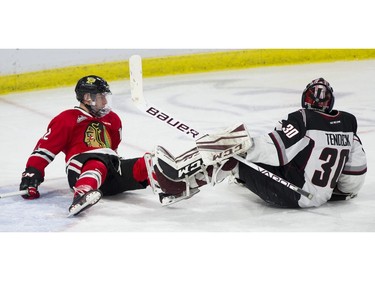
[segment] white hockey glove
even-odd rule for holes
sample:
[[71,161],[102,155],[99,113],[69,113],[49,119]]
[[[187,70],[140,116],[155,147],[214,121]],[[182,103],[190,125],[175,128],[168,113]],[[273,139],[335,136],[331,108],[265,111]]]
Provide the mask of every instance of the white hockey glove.
[[225,130],[224,132],[216,134],[209,134],[202,137],[196,141],[197,148],[203,160],[203,163],[207,166],[216,164],[221,162],[226,159],[233,157],[233,155],[239,155],[245,153],[252,147],[253,143],[246,128],[244,124],[237,124]]

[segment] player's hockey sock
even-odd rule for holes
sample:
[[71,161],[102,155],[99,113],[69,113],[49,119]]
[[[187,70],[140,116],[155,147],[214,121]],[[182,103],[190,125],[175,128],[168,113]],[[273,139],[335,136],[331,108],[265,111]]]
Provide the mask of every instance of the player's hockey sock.
[[74,198],[78,195],[82,195],[86,193],[91,190],[97,190],[101,186],[105,179],[107,175],[107,168],[104,163],[98,160],[93,159],[86,162],[81,170],[81,174],[74,187],[73,186],[74,192]]
[[144,157],[140,158],[135,162],[135,163],[133,167],[133,177],[136,181],[141,182],[142,182],[148,179],[148,175],[145,161]]

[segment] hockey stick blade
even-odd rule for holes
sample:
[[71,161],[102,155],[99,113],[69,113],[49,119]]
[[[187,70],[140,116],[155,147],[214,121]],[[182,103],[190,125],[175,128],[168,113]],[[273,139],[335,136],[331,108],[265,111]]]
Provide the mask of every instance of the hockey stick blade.
[[12,192],[0,194],[0,199],[8,197],[16,196],[20,196],[28,194],[28,191],[26,190],[22,190],[20,191]]
[[[191,128],[188,123],[179,121],[174,124],[173,120],[180,120],[173,117],[173,115],[168,115],[163,111],[154,106],[150,106],[147,102],[144,96],[143,91],[142,62],[142,58],[138,55],[135,55],[129,58],[131,93],[133,102],[140,111],[159,121],[176,129],[181,133],[187,135],[195,140],[204,135],[197,130]],[[313,196],[312,194],[304,190],[281,178],[251,162],[246,161],[246,160],[238,155],[234,155],[233,158],[250,167],[260,172],[264,175],[280,183],[303,196],[311,200]]]

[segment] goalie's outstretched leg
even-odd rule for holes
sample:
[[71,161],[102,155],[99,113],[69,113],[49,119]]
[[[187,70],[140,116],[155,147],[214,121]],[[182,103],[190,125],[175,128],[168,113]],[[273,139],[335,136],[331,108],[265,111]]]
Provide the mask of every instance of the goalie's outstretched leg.
[[[155,156],[155,152],[151,154],[146,154],[144,158],[145,158],[146,166],[149,177],[149,183],[154,193],[158,194],[160,202],[164,206],[172,204],[182,200],[190,198],[199,192],[198,187],[207,183],[205,182],[200,182],[193,177],[189,177],[172,179],[163,173],[162,170],[158,164],[159,159]],[[171,170],[174,175],[178,171],[174,171],[175,167],[168,165],[174,163],[175,158],[168,153],[169,160],[164,159],[169,163],[162,162],[164,166],[170,174]]]
[[199,186],[191,187],[189,183],[189,179],[181,181],[173,181],[169,179],[159,170],[156,165],[154,170],[160,187],[163,192],[159,193],[159,199],[162,205],[164,206],[173,204],[182,200],[189,199],[200,191]]
[[158,194],[162,205],[169,205],[185,199],[189,199],[200,191],[198,188],[208,184],[214,185],[220,182],[227,177],[236,173],[238,169],[238,164],[237,160],[230,158],[221,163],[207,166],[203,165],[202,160],[196,148],[190,150],[177,157],[175,157],[163,147],[158,146],[153,154],[145,156],[146,164],[150,180],[150,184],[154,192]]

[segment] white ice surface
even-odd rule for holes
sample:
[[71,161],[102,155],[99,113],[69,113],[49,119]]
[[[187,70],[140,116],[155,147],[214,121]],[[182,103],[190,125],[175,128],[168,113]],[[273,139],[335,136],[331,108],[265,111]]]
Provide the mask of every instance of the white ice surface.
[[[214,132],[238,122],[245,122],[253,135],[268,133],[280,118],[299,108],[301,93],[308,82],[315,78],[323,77],[331,83],[335,92],[337,109],[348,111],[356,115],[359,126],[359,133],[368,156],[368,172],[365,185],[356,199],[346,202],[329,203],[319,208],[296,210],[271,208],[248,190],[225,182],[213,187],[204,187],[199,194],[189,200],[182,201],[169,207],[162,207],[150,189],[129,192],[109,198],[104,198],[96,205],[78,217],[67,218],[67,211],[72,199],[72,194],[69,190],[64,170],[64,155],[60,154],[46,169],[45,182],[40,186],[41,198],[37,200],[27,201],[18,196],[0,199],[0,232],[245,232],[375,232],[375,196],[373,167],[375,163],[374,143],[375,139],[375,60],[368,61],[328,63],[278,67],[270,67],[244,70],[144,79],[145,97],[152,103],[193,125],[201,131]],[[0,194],[17,190],[25,163],[38,139],[43,135],[50,120],[60,112],[77,105],[73,87],[0,96],[1,135],[0,158]],[[113,94],[114,108],[123,121],[123,141],[119,149],[121,155],[128,158],[142,156],[144,152],[152,150],[155,145],[162,145],[175,154],[181,153],[195,145],[191,140],[137,111],[130,99],[129,80],[110,83]]]

